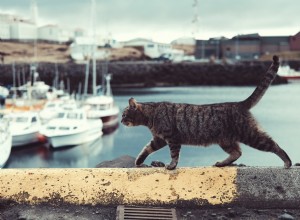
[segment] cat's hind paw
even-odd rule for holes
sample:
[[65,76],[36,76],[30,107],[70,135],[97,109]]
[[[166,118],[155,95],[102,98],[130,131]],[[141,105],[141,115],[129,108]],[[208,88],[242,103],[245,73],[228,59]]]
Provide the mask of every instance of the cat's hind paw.
[[284,167],[285,169],[289,169],[290,168],[292,164],[291,161],[287,161],[289,162],[285,162]]
[[225,164],[222,162],[216,162],[214,166],[219,167],[223,167],[229,164]]

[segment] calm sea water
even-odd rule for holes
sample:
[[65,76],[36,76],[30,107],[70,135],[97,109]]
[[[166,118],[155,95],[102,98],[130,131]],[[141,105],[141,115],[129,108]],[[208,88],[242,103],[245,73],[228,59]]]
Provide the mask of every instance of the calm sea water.
[[[151,135],[147,128],[143,127],[126,127],[120,124],[119,128],[112,134],[106,135],[92,143],[59,150],[54,150],[45,144],[41,145],[24,146],[13,150],[9,159],[5,167],[8,168],[75,168],[93,168],[99,163],[106,160],[111,160],[123,155],[128,155],[136,157],[144,145],[151,139]],[[293,163],[300,162],[300,83],[292,83],[287,85],[271,86],[261,101],[251,111],[263,127],[288,154],[291,158]],[[114,91],[116,104],[122,109],[127,106],[129,97],[133,97],[142,102],[155,101],[162,101],[181,102],[197,104],[204,104],[242,100],[252,93],[254,87],[202,87],[181,87],[159,88],[137,89],[130,89]],[[208,166],[212,165],[217,161],[222,160],[228,156],[216,144],[209,147],[199,147],[183,146],[181,152],[179,164],[180,167],[189,166],[193,167],[200,166]],[[244,145],[242,145],[243,156],[236,162],[254,166],[282,166],[283,162],[275,155],[271,153],[261,152]],[[170,161],[169,149],[167,147],[149,156],[145,163],[150,164],[152,160],[157,160],[167,163]]]

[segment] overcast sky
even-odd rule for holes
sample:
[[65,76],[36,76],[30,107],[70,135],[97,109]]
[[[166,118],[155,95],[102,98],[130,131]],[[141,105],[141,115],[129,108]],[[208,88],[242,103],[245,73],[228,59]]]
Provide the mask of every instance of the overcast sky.
[[[97,34],[106,35],[111,32],[112,37],[118,40],[127,40],[138,37],[142,37],[151,39],[162,42],[169,42],[180,37],[192,37],[194,32],[197,39],[206,39],[220,36],[231,37],[238,34],[258,33],[263,36],[282,35],[293,35],[300,31],[300,0],[198,0],[198,14],[192,4],[196,0],[95,0],[96,4],[96,30]],[[68,27],[69,29],[80,28],[84,29],[88,31],[91,27],[91,0],[36,0],[38,7],[39,24],[56,24],[62,27]],[[5,13],[16,14],[26,18],[30,18],[30,4],[31,0],[0,0],[0,12]],[[198,22],[192,22],[196,14],[198,15]]]

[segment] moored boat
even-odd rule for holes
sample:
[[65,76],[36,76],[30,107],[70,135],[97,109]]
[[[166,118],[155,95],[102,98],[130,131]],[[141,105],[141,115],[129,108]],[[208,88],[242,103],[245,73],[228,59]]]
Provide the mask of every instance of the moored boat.
[[75,110],[65,110],[59,113],[57,118],[51,120],[46,124],[45,124],[41,130],[41,134],[45,136],[52,147],[55,148],[71,146],[78,145],[89,142],[93,141],[102,136],[102,129],[103,125],[101,119],[87,119],[85,110],[81,109],[77,109]]
[[105,76],[105,82],[106,80],[105,88],[102,88],[102,93],[97,95],[95,95],[86,99],[85,104],[85,108],[87,111],[87,117],[91,119],[101,119],[103,123],[103,133],[109,133],[114,130],[118,127],[118,123],[119,107],[115,105],[113,96],[111,92],[110,82],[111,78],[111,74],[109,74]]
[[76,102],[75,99],[72,99],[69,98],[65,99],[59,99],[51,100],[47,101],[43,108],[39,113],[40,118],[42,123],[44,124],[57,117],[59,113],[60,112],[65,109],[68,110],[72,109],[76,109],[78,107]]
[[4,119],[1,119],[0,117],[0,168],[2,168],[5,164],[10,156],[12,144],[12,138],[11,133],[9,127],[9,121]]
[[19,112],[17,113],[11,113],[4,116],[4,118],[8,119],[10,123],[10,129],[12,136],[12,146],[15,147],[20,146],[27,145],[44,141],[43,137],[41,136],[39,132],[41,127],[41,123],[37,112]]
[[278,71],[278,75],[282,77],[283,78],[287,79],[288,81],[299,80],[300,80],[300,71],[297,71],[289,67],[291,66],[288,65],[283,65],[279,67]]
[[102,96],[97,96],[88,98],[85,103],[88,107],[87,108],[87,112],[88,118],[93,119],[101,119],[103,123],[103,131],[104,133],[108,133],[110,129],[116,128],[118,125],[118,121],[119,109],[114,103],[113,97],[101,95]]

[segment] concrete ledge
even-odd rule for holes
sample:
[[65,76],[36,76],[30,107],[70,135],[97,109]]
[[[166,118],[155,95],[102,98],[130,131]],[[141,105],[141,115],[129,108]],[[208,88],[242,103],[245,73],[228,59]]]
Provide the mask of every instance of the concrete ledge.
[[294,167],[290,169],[276,168],[258,168],[250,167],[242,168],[230,167],[226,168],[205,167],[201,168],[180,168],[173,171],[169,171],[162,168],[121,168],[79,169],[0,169],[0,200],[33,204],[44,203],[55,204],[66,203],[80,205],[116,205],[123,204],[132,205],[175,206],[179,207],[192,206],[196,207],[203,206],[224,206],[237,205],[255,208],[299,208],[300,204],[300,169]]

